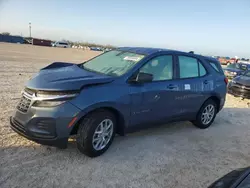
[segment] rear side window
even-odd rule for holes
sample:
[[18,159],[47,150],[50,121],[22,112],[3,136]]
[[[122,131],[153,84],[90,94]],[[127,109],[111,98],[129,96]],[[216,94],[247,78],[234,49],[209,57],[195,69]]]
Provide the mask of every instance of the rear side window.
[[199,69],[200,75],[198,76],[202,76],[206,75],[206,70],[203,65],[199,62],[198,61],[199,65]]
[[58,43],[61,45],[69,45],[66,43]]
[[202,64],[203,63],[200,63],[198,59],[192,57],[184,56],[178,56],[179,62],[180,74],[180,78],[191,78],[198,77],[206,75],[206,70]]
[[211,65],[213,69],[219,73],[223,74],[223,71],[219,64],[215,62],[210,61],[209,64]]

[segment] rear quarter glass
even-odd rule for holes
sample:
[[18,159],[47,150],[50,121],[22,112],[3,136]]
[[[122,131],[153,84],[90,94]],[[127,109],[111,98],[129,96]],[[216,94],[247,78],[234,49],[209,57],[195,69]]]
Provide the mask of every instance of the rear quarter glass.
[[222,68],[220,63],[217,61],[208,61],[208,62],[213,69],[217,72],[221,74],[224,74],[224,72]]

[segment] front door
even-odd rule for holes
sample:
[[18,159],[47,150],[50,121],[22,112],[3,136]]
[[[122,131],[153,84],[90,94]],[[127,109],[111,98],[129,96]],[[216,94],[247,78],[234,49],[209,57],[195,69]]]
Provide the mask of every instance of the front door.
[[153,81],[149,83],[139,84],[135,84],[130,86],[131,105],[131,125],[143,124],[145,123],[160,122],[169,118],[175,115],[175,103],[174,99],[178,90],[177,86],[173,80],[175,75],[174,70],[173,55],[162,55],[153,58],[146,63],[139,71],[140,72],[148,73],[153,75]]

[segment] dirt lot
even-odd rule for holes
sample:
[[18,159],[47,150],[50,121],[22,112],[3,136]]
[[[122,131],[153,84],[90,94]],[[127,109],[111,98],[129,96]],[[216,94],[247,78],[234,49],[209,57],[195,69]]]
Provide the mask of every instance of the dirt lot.
[[73,49],[64,49],[0,43],[0,142],[0,187],[68,187],[144,187],[181,187],[189,188],[206,187],[217,178],[235,168],[248,166],[250,162],[250,116],[249,101],[237,99],[228,95],[225,107],[218,115],[212,127],[205,130],[197,129],[188,122],[173,123],[131,134],[124,137],[117,136],[109,150],[101,157],[91,159],[79,153],[74,142],[70,143],[68,149],[64,150],[39,145],[27,140],[13,132],[9,126],[9,118],[20,96],[20,92],[30,76],[41,68],[54,61],[67,61],[77,63],[96,55],[98,53]]

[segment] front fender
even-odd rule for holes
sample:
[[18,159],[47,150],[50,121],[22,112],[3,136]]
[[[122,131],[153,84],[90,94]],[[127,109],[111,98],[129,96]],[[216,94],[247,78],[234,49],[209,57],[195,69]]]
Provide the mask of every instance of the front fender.
[[[119,129],[123,134],[129,124],[130,113],[130,109],[127,107],[121,104],[119,104],[112,102],[100,102],[102,103],[97,103],[89,106],[85,108],[78,113],[76,117],[76,121],[72,125],[70,128],[70,133],[79,122],[81,120],[88,114],[96,110],[101,109],[109,109],[116,112],[116,114],[119,114],[119,118],[118,120],[119,126],[122,126]],[[122,124],[121,122],[122,120]]]
[[98,109],[105,108],[109,108],[114,110],[120,113],[124,118],[124,119],[129,117],[130,115],[130,110],[127,106],[123,104],[119,104],[112,102],[100,102],[102,103],[97,103],[89,106],[81,110],[77,116],[78,118],[78,116],[82,117],[89,113]]
[[129,93],[129,87],[125,85],[121,84],[108,83],[108,84],[101,85],[89,87],[83,89],[78,96],[70,101],[73,105],[77,106],[81,111],[78,115],[80,119],[90,112],[100,108],[110,108],[114,110],[120,114],[123,118],[125,121],[124,125],[128,125],[128,123],[130,115],[131,101]]

